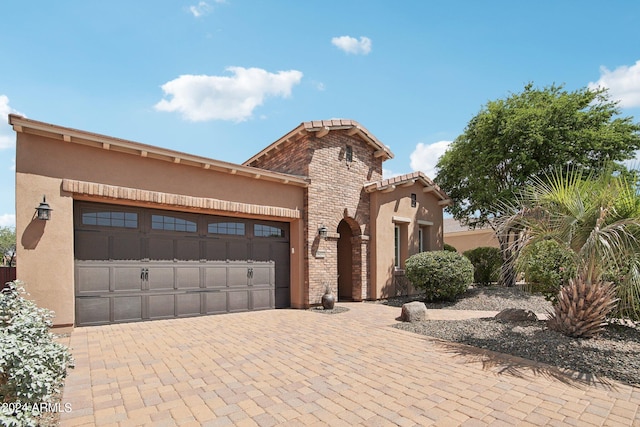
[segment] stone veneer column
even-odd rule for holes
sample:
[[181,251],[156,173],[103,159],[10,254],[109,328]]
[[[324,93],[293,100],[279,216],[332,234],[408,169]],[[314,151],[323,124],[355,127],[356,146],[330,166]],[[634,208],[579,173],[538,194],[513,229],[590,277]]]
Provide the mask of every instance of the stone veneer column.
[[351,237],[353,266],[352,276],[353,284],[352,293],[354,301],[361,301],[367,299],[369,291],[368,252],[369,236],[365,235]]

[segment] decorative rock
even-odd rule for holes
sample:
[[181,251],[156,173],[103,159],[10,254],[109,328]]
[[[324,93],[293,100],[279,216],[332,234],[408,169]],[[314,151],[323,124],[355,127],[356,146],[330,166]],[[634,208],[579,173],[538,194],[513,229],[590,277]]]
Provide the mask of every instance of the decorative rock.
[[400,320],[404,322],[418,322],[426,320],[427,315],[427,311],[426,307],[424,303],[419,301],[413,301],[402,305],[402,309],[401,316]]
[[501,311],[496,315],[494,317],[495,320],[510,321],[538,321],[537,315],[533,312],[529,310],[512,308],[508,308]]

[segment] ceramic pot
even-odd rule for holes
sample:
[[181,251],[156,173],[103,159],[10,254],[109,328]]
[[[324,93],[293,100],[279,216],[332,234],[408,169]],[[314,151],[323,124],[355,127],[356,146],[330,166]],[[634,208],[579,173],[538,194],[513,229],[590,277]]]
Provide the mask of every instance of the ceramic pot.
[[322,297],[322,305],[324,309],[329,310],[333,309],[336,299],[335,295],[329,290],[328,289]]

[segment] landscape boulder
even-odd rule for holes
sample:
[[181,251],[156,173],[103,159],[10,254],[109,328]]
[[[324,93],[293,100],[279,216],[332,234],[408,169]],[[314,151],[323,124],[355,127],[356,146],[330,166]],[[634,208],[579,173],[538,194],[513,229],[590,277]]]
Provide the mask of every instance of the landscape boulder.
[[538,321],[537,315],[533,312],[529,310],[512,308],[508,308],[501,311],[496,315],[494,317],[495,320],[510,321]]
[[424,303],[419,301],[413,301],[402,305],[402,309],[401,316],[400,320],[404,322],[418,322],[426,320],[427,316],[427,311],[426,307]]

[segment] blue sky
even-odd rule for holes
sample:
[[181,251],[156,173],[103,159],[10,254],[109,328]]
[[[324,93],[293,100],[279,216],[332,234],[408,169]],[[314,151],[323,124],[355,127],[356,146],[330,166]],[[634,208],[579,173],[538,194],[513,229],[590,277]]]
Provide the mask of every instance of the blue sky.
[[0,129],[0,226],[14,225],[15,134],[7,124],[7,113],[20,113],[28,118],[237,163],[241,163],[304,121],[337,118],[356,119],[394,152],[395,158],[384,163],[386,176],[420,170],[433,177],[436,159],[486,102],[520,92],[529,81],[540,87],[556,83],[572,90],[591,85],[606,85],[622,108],[622,114],[640,120],[640,1],[626,0],[604,3],[600,1],[461,1],[251,0],[111,0],[107,1],[33,0],[5,2],[0,15]]

